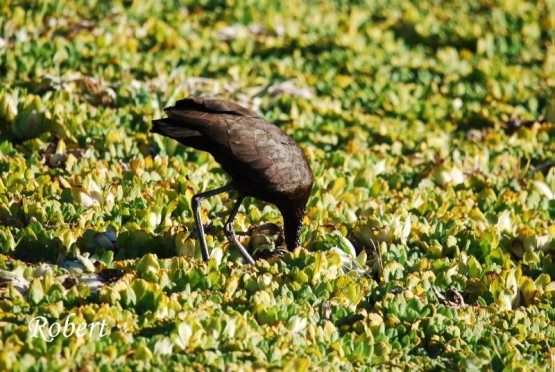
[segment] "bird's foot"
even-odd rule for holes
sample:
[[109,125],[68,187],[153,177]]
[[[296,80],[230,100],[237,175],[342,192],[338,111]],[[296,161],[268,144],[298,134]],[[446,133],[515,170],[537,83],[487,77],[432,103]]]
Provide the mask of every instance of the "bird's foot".
[[278,247],[272,250],[263,250],[256,252],[255,257],[257,259],[261,259],[270,260],[276,258],[281,258],[290,251],[285,248],[286,247]]
[[250,235],[250,245],[256,258],[259,258],[269,260],[276,258],[280,258],[289,251],[282,246],[283,240],[283,233],[281,227],[273,223],[266,223],[249,229]]

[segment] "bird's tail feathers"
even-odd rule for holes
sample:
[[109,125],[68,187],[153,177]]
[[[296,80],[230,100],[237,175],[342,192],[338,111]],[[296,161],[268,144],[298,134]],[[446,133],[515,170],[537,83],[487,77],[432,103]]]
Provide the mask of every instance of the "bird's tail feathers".
[[156,133],[164,135],[169,137],[176,138],[180,138],[197,137],[202,135],[199,132],[194,130],[175,123],[169,118],[162,119],[152,120],[153,125],[150,131],[152,133]]

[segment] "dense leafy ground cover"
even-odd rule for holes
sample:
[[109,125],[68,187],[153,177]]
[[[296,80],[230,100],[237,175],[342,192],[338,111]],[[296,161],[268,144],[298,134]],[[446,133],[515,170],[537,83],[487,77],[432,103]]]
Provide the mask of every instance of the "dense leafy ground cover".
[[[140,1],[135,2],[7,1],[0,4],[0,309],[0,369],[104,368],[267,367],[313,368],[373,366],[426,369],[555,368],[555,168],[549,165],[555,158],[555,6],[552,1],[369,1],[365,2],[245,1]],[[208,263],[202,263],[189,200],[194,193],[224,185],[227,177],[209,155],[192,151],[148,131],[151,119],[160,117],[162,108],[187,95],[218,96],[251,106],[294,137],[306,151],[316,177],[302,236],[303,247],[281,258],[245,266],[223,236],[222,221],[233,203],[226,194],[204,201],[205,217],[213,223],[208,241],[215,254]],[[106,320],[108,336],[33,338],[27,324],[36,316],[62,322],[69,316],[77,324]],[[277,209],[249,199],[239,214],[235,228],[242,232],[266,222],[282,223]],[[249,242],[259,248],[274,244],[272,236],[260,235]],[[374,253],[381,250],[383,271]]]

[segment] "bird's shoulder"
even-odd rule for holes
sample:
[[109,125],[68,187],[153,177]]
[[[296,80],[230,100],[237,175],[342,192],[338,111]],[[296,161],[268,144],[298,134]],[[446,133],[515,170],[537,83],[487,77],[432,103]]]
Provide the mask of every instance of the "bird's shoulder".
[[258,119],[230,121],[228,126],[229,140],[229,147],[235,158],[252,169],[256,170],[259,178],[269,180],[283,191],[287,189],[294,188],[312,178],[302,150],[297,145],[294,140],[277,127],[260,118]]
[[280,159],[280,155],[288,152],[289,147],[296,146],[295,142],[279,128],[269,123],[262,118],[247,118],[227,119],[227,129],[229,140],[229,146],[233,154],[250,163],[257,161],[259,167],[269,167],[272,161],[276,161]]

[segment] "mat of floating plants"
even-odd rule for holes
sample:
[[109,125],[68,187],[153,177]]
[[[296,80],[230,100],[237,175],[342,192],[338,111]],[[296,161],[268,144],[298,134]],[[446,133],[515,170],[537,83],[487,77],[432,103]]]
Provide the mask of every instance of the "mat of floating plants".
[[[451,370],[554,370],[555,364],[555,8],[553,1],[402,0],[334,1],[222,1],[216,0],[87,2],[7,0],[0,5],[0,370],[243,370],[262,369],[321,370],[380,369]],[[151,121],[165,116],[163,109],[188,96],[214,97],[245,106],[288,133],[304,151],[315,176],[303,223],[299,247],[284,254],[271,254],[284,245],[282,216],[275,206],[253,198],[244,200],[233,225],[240,242],[252,252],[271,252],[250,266],[227,238],[223,228],[237,196],[231,192],[204,199],[200,208],[211,259],[203,262],[191,196],[229,184],[229,176],[209,154],[188,148],[169,138],[150,133]]]

